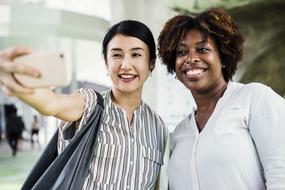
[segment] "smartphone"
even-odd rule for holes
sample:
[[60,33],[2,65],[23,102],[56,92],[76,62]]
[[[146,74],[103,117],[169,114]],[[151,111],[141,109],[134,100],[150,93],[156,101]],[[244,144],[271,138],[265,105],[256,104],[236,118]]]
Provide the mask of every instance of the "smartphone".
[[17,57],[12,61],[16,64],[20,64],[27,65],[33,67],[38,70],[42,75],[38,78],[32,77],[27,75],[15,73],[14,75],[16,79],[24,86],[33,88],[40,87],[61,87],[69,85],[71,81],[71,77],[68,72],[67,67],[66,59],[63,53],[57,52],[39,52],[25,55]]

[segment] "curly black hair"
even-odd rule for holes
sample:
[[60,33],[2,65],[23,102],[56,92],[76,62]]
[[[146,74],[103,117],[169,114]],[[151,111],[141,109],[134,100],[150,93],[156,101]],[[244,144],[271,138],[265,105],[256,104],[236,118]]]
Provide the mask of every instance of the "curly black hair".
[[219,55],[223,65],[226,67],[222,69],[223,76],[226,82],[230,81],[236,70],[238,62],[241,61],[243,53],[243,45],[244,39],[236,23],[235,24],[230,15],[222,8],[212,8],[199,14],[195,17],[190,16],[186,15],[179,15],[175,16],[167,21],[164,27],[159,36],[158,41],[158,54],[162,61],[167,67],[167,71],[172,74],[175,72],[176,49],[181,41],[184,37],[187,32],[192,29],[196,29],[200,31],[204,39],[206,39],[210,36],[216,44],[219,50]]

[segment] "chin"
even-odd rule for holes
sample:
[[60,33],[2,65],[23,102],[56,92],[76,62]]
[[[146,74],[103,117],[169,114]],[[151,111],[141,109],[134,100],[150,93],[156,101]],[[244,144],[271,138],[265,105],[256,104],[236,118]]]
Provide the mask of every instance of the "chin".
[[204,88],[205,86],[200,83],[202,82],[191,82],[187,81],[187,83],[183,83],[185,87],[191,91],[192,92],[201,92],[205,90]]
[[135,87],[131,87],[127,86],[129,87],[123,87],[117,88],[117,90],[123,93],[130,93],[140,90],[140,88]]

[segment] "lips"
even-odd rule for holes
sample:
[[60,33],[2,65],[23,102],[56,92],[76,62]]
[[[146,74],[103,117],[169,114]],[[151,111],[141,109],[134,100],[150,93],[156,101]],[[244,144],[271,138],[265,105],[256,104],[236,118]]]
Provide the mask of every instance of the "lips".
[[121,80],[125,82],[130,82],[134,80],[138,77],[138,75],[132,74],[120,74],[118,75]]
[[203,75],[208,69],[209,68],[199,67],[187,67],[189,68],[184,68],[183,72],[186,76],[188,79],[192,80],[196,80],[203,76]]

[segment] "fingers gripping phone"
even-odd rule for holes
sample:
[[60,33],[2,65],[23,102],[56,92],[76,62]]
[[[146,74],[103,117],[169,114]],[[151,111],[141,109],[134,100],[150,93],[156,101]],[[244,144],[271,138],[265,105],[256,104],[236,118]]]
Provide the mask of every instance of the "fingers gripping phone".
[[68,74],[66,62],[66,58],[65,58],[63,53],[55,52],[40,52],[38,53],[34,53],[25,55],[15,58],[13,62],[17,64],[21,64],[30,66],[38,70],[42,75],[38,78],[32,77],[27,75],[16,73],[14,75],[16,79],[24,86],[33,88],[38,87],[61,87],[66,86],[71,82],[71,78]]

